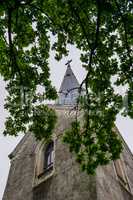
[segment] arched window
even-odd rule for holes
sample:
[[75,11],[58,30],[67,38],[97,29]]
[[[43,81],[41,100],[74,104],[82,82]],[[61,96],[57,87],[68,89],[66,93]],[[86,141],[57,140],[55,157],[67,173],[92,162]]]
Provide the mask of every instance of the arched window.
[[44,170],[47,170],[53,168],[54,156],[54,145],[53,141],[51,142],[47,145],[47,146],[45,150],[44,159]]

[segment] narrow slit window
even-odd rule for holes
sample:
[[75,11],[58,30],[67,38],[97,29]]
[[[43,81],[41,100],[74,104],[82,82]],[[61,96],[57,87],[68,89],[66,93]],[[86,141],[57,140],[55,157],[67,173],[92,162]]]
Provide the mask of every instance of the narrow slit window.
[[128,180],[126,174],[124,164],[122,160],[121,159],[117,159],[119,160],[114,161],[115,170],[118,178],[119,180],[122,184],[123,185],[129,190],[130,190],[129,183],[128,185]]

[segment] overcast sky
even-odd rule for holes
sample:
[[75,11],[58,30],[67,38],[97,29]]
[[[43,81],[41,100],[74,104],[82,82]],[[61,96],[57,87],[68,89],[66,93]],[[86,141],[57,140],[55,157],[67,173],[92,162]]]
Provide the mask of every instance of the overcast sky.
[[[8,157],[8,156],[22,137],[22,135],[16,138],[11,136],[5,137],[2,134],[2,133],[4,129],[4,125],[5,117],[7,116],[7,112],[5,111],[3,106],[4,102],[4,99],[6,95],[5,87],[5,83],[1,80],[0,81],[0,200],[2,199],[2,197],[4,190],[9,170],[10,163]],[[69,59],[73,59],[71,66],[79,82],[81,82],[82,81],[84,76],[85,76],[85,72],[81,66],[80,62],[79,61],[79,55],[78,51],[74,48],[71,48],[70,54],[71,55],[66,58],[65,58],[59,63],[54,60],[53,56],[52,55],[50,60],[51,72],[51,79],[54,85],[55,85],[58,91],[59,88],[64,75],[66,68],[65,64],[68,60]],[[119,130],[132,151],[133,153],[133,120],[132,120],[128,118],[123,118],[119,115],[117,118],[116,124]]]

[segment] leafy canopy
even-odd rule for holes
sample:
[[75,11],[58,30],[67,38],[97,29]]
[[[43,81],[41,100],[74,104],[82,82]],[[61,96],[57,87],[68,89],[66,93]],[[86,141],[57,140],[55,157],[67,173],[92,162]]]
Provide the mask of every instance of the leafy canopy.
[[[67,130],[64,136],[64,141],[69,144],[70,150],[75,152],[77,157],[77,161],[81,163],[82,169],[93,175],[97,166],[108,163],[110,160],[118,158],[122,148],[121,142],[117,137],[114,130],[114,123],[117,115],[121,110],[125,116],[128,115],[133,119],[133,84],[132,47],[133,41],[132,37],[133,29],[133,5],[131,0],[97,0],[93,1],[87,0],[28,0],[0,0],[0,73],[7,82],[7,87],[8,95],[6,99],[5,108],[9,111],[10,115],[7,119],[5,124],[6,126],[4,134],[17,135],[20,131],[25,132],[29,129],[35,134],[38,139],[45,138],[50,138],[56,121],[56,117],[55,112],[44,104],[44,99],[53,100],[57,98],[57,94],[55,88],[51,85],[48,61],[49,58],[51,45],[56,54],[55,57],[59,61],[63,55],[68,56],[67,44],[75,45],[80,50],[81,54],[80,58],[87,73],[86,77],[81,84],[80,89],[85,86],[86,95],[79,98],[76,109],[76,113],[83,110],[84,112],[84,119],[81,124],[77,114],[70,130]],[[115,85],[120,86],[126,85],[127,89],[126,100],[126,104],[123,104],[123,100],[121,94],[115,94],[111,79],[115,76]],[[43,88],[43,92],[39,94],[38,89],[41,85]],[[54,37],[54,44],[51,44],[50,34]]]

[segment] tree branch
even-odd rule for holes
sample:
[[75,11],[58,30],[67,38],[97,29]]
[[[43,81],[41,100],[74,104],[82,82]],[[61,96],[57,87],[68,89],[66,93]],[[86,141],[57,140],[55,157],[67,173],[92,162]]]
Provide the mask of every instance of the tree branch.
[[[10,58],[11,68],[13,70],[15,66],[16,68],[20,78],[20,84],[23,88],[24,98],[24,103],[26,102],[25,97],[25,92],[23,78],[22,74],[17,62],[16,53],[14,50],[14,47],[12,41],[12,29],[11,31],[12,27],[11,29],[12,13],[12,9],[10,9],[12,8],[8,9],[8,34],[9,48],[10,56],[9,54]],[[13,77],[15,74],[14,74],[16,71],[16,69],[13,73]]]
[[131,52],[131,50],[128,43],[128,38],[127,34],[128,36],[127,29],[126,23],[127,23],[125,20],[124,16],[122,15],[120,7],[117,1],[118,0],[115,0],[115,3],[121,18],[123,24],[125,35],[125,44],[129,58],[130,64],[131,67],[132,65],[132,59],[130,54]]

